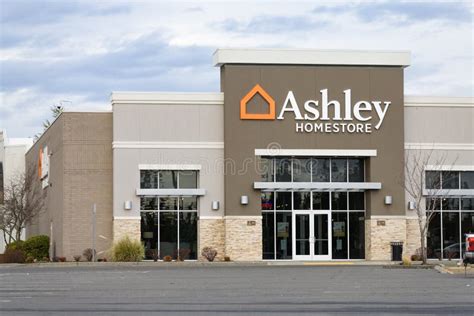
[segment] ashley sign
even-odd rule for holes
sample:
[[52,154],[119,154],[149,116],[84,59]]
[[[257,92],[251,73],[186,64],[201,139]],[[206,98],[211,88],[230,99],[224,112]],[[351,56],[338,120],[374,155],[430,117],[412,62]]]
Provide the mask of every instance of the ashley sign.
[[[310,133],[314,132],[331,133],[371,133],[374,127],[377,131],[381,126],[391,104],[391,101],[365,101],[363,100],[353,103],[351,96],[351,89],[343,90],[344,100],[342,104],[338,101],[329,99],[328,93],[328,89],[320,90],[321,100],[307,100],[302,103],[297,103],[294,92],[289,90],[278,116],[276,116],[275,105],[275,101],[257,84],[241,101],[241,119],[266,120],[284,120],[286,115],[291,115],[295,121],[295,131],[301,133]],[[258,114],[253,114],[247,113],[247,104],[250,99],[254,97],[258,92],[268,104],[270,110],[266,113]]]

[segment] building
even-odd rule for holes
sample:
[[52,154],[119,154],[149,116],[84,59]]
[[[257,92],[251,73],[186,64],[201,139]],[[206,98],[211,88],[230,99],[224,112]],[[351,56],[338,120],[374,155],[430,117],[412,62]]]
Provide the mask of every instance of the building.
[[[56,253],[70,258],[92,244],[92,203],[97,205],[97,231],[98,251],[103,254],[113,241],[127,235],[143,241],[149,259],[154,249],[159,255],[201,260],[201,248],[209,246],[217,249],[219,260],[226,256],[237,261],[281,260],[391,260],[391,242],[403,242],[406,256],[415,253],[419,243],[417,220],[405,190],[405,156],[418,152],[444,158],[444,165],[426,165],[426,177],[457,179],[458,187],[451,181],[444,180],[445,194],[429,237],[430,256],[447,258],[447,247],[461,255],[461,234],[474,229],[474,103],[472,98],[410,97],[404,96],[404,68],[410,66],[410,54],[406,52],[237,49],[220,49],[214,53],[214,65],[220,68],[221,88],[220,93],[172,93],[114,92],[111,97],[112,113],[63,113],[26,155],[26,160],[34,165],[41,155],[49,170],[42,169],[41,183],[47,195],[48,211],[31,230],[31,234],[53,232]],[[430,198],[430,188],[425,189],[426,198]]]
[[[8,138],[5,130],[0,130],[0,203],[2,203],[4,199],[4,188],[10,184],[12,180],[19,176],[20,174],[25,172],[25,161],[24,156],[26,152],[31,146],[34,141],[30,138]],[[5,249],[5,238],[2,230],[0,230],[1,235],[0,238],[0,253],[3,253]]]

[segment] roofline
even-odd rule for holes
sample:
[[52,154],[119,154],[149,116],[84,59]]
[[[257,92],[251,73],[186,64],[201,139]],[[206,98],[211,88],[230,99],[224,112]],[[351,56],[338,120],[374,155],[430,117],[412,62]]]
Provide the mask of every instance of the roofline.
[[474,107],[474,97],[457,97],[435,96],[404,96],[404,102],[405,106],[426,107]]
[[301,65],[326,65],[349,66],[388,66],[407,67],[410,65],[411,57],[410,51],[394,51],[372,50],[325,50],[303,49],[276,49],[268,48],[248,49],[226,48],[216,50],[213,55],[213,65],[219,67],[225,64],[278,64]]
[[220,92],[144,92],[122,91],[117,92],[112,92],[110,98],[112,105],[119,104],[183,104],[206,105],[224,105],[224,93]]

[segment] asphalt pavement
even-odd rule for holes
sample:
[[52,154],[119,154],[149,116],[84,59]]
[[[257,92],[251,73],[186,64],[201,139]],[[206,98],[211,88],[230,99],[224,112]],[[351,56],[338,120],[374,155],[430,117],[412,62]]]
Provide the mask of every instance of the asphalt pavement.
[[386,314],[409,315],[474,315],[474,276],[442,274],[434,270],[418,269],[387,269],[380,266],[200,266],[172,264],[152,266],[88,266],[49,267],[22,266],[0,267],[0,315],[135,315],[150,314],[173,315],[261,315],[369,314],[380,315]]

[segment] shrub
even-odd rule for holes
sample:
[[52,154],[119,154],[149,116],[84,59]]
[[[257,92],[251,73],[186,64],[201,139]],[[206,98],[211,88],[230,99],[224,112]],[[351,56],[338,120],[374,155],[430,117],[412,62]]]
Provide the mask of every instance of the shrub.
[[6,249],[16,250],[20,250],[24,251],[24,244],[25,242],[21,240],[20,240],[9,243],[6,247]]
[[4,253],[4,262],[7,263],[24,263],[25,261],[25,253],[21,250],[11,249],[7,248]]
[[38,235],[29,238],[24,242],[23,246],[26,256],[30,256],[36,259],[49,258],[49,236],[43,235]]
[[79,262],[81,258],[81,255],[74,255],[73,258],[75,262]]
[[94,254],[96,254],[96,251],[91,248],[87,248],[83,251],[83,255],[87,261],[91,262],[93,258]]
[[214,249],[210,247],[204,247],[201,252],[202,256],[206,258],[209,262],[212,262],[215,258],[217,255],[217,251]]
[[141,261],[144,256],[144,247],[139,240],[132,240],[127,236],[126,236],[113,245],[111,252],[112,261],[121,262],[136,262]]
[[178,250],[180,251],[179,252],[178,257],[177,256],[178,261],[184,261],[184,260],[189,258],[189,254],[191,253],[191,249],[187,248],[182,248]]
[[422,261],[422,256],[417,254],[415,254],[411,256],[411,261]]
[[25,263],[34,263],[34,260],[36,260],[32,257],[30,256],[25,259]]
[[165,262],[171,262],[172,261],[172,257],[168,255],[164,257],[163,260]]
[[411,265],[411,261],[409,257],[408,256],[404,256],[402,259],[402,265],[406,266],[410,266]]
[[224,261],[228,262],[232,261],[231,260],[229,256],[224,256]]

